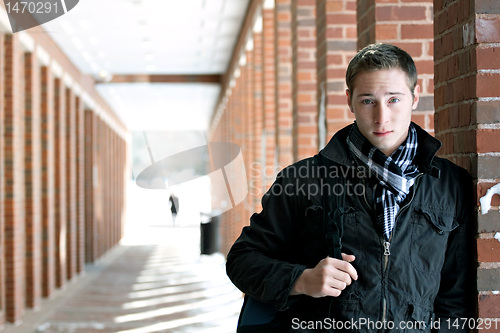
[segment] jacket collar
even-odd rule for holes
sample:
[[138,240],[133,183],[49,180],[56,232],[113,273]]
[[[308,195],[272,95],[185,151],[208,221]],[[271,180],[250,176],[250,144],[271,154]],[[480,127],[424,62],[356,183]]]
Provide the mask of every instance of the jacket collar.
[[[436,167],[432,165],[433,160],[437,152],[441,146],[441,142],[429,134],[419,126],[414,123],[417,133],[419,147],[414,161],[419,165],[419,169],[423,172],[428,173],[436,177],[439,177],[440,170]],[[348,135],[353,124],[351,124],[338,131],[331,139],[325,147],[319,153],[324,157],[338,164],[350,167],[354,167],[354,162],[350,154],[346,141]]]

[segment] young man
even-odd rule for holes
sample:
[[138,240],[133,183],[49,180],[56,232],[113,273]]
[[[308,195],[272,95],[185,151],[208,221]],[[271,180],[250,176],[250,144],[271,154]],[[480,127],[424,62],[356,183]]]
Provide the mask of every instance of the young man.
[[[363,49],[351,61],[346,72],[347,102],[356,119],[355,123],[339,131],[318,155],[298,162],[284,169],[262,200],[263,211],[252,216],[250,227],[245,227],[227,256],[227,272],[233,283],[247,295],[262,302],[273,304],[286,331],[377,332],[469,332],[466,320],[474,315],[475,293],[474,245],[472,186],[468,173],[450,162],[434,156],[442,144],[411,121],[411,114],[418,104],[420,91],[414,62],[406,52],[389,44],[372,44]],[[336,246],[342,245],[342,255],[335,258],[327,256],[333,246],[328,224],[335,223],[337,232]]]

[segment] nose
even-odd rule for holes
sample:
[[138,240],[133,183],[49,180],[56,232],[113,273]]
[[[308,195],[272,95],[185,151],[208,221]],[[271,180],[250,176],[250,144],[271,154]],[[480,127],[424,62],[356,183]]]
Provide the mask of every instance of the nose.
[[388,106],[383,103],[379,103],[375,106],[373,115],[374,121],[377,124],[384,124],[388,122],[389,120],[390,114],[390,110]]

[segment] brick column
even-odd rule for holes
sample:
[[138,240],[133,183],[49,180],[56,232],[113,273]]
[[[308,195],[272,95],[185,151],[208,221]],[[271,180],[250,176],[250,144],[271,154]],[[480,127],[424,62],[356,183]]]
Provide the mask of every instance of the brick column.
[[253,211],[257,200],[256,190],[261,188],[256,186],[255,182],[258,177],[255,173],[254,157],[255,155],[255,120],[254,97],[254,70],[253,47],[253,37],[250,42],[249,40],[245,49],[246,59],[246,64],[242,69],[246,82],[245,86],[246,88],[245,92],[246,110],[247,110],[244,121],[247,123],[246,144],[245,145],[246,149],[244,157],[248,182],[248,194],[246,202],[247,211]]
[[5,324],[5,291],[5,271],[3,267],[5,267],[5,232],[4,234],[5,226],[5,216],[4,211],[5,207],[4,204],[5,196],[4,161],[4,151],[5,125],[4,110],[5,78],[4,67],[5,57],[4,50],[5,40],[3,32],[0,31],[0,50],[0,126],[0,267],[2,267],[0,270],[0,329]]
[[111,217],[110,196],[110,187],[111,183],[110,178],[110,150],[109,141],[110,133],[109,128],[105,122],[103,122],[103,130],[104,138],[103,142],[104,148],[104,152],[102,160],[103,164],[102,167],[104,190],[104,221],[105,229],[104,236],[105,240],[104,244],[103,253],[104,253],[110,248],[112,243],[111,238],[110,221]]
[[84,181],[85,177],[84,166],[84,153],[85,155],[84,146],[84,115],[83,104],[80,97],[76,96],[75,98],[76,128],[76,272],[80,273],[84,270],[85,254],[85,237],[84,239],[85,231],[84,227],[85,212],[84,201],[85,203],[84,192]]
[[262,10],[263,28],[262,37],[263,35],[263,72],[264,88],[263,92],[264,112],[265,151],[265,182],[266,188],[269,188],[275,179],[277,157],[276,152],[276,76],[275,64],[276,66],[275,35],[274,8],[268,8],[270,1],[265,1],[265,5]]
[[[490,187],[498,183],[500,176],[500,87],[500,64],[498,60],[500,37],[500,3],[475,0],[463,0],[451,1],[435,0],[435,72],[436,137],[443,141],[442,155],[467,168],[477,181],[477,198],[483,197]],[[477,285],[479,293],[479,318],[500,318],[500,296],[496,291],[500,290],[500,244],[497,239],[500,231],[498,212],[500,201],[499,196],[494,196],[491,204],[493,208],[485,215],[478,214],[478,231],[477,250],[479,265],[477,275]],[[493,327],[489,332],[496,332],[498,328]]]
[[55,134],[54,93],[54,84],[51,71],[49,67],[45,66],[41,68],[41,115],[42,119],[41,140],[42,151],[41,158],[42,194],[42,276],[42,297],[51,297],[55,287],[55,187]]
[[40,79],[39,68],[36,53],[24,53],[25,81],[25,182],[25,186],[26,210],[25,214],[26,232],[26,303],[27,307],[34,308],[38,307],[41,299],[41,279],[42,275],[41,266],[41,262],[42,254],[40,250],[42,246],[41,209],[42,186],[41,181],[41,122]]
[[118,179],[117,175],[118,167],[117,169],[118,163],[118,158],[117,141],[118,137],[116,133],[112,130],[113,145],[112,143],[113,152],[112,157],[113,155],[112,162],[112,168],[113,176],[112,174],[113,184],[113,193],[112,197],[113,209],[113,242],[112,247],[120,241],[119,235],[118,218],[119,213],[118,208]]
[[25,310],[25,231],[24,154],[24,108],[23,104],[24,96],[24,89],[23,59],[17,35],[5,35],[3,47],[5,52],[4,71],[4,138],[4,157],[2,161],[4,165],[5,188],[5,197],[3,203],[5,223],[3,232],[5,232],[5,246],[4,250],[5,256],[5,285],[6,317],[7,321],[14,323],[19,321]]
[[254,132],[255,139],[254,142],[254,155],[253,159],[255,167],[251,170],[256,173],[255,181],[256,195],[259,198],[255,204],[255,210],[258,211],[261,209],[260,198],[265,191],[265,166],[264,133],[264,117],[263,94],[263,45],[262,26],[258,26],[258,21],[254,29],[253,38],[254,44],[253,53],[254,69],[253,73],[254,77]]
[[66,159],[66,196],[67,200],[66,205],[66,269],[67,279],[71,280],[74,276],[76,272],[76,191],[77,184],[76,179],[76,118],[75,101],[73,93],[71,89],[67,87],[64,89],[65,95],[65,102],[66,114],[65,121]]
[[385,42],[399,46],[410,54],[416,63],[421,90],[419,104],[417,110],[413,113],[412,120],[432,134],[433,130],[434,100],[433,94],[434,90],[433,45],[433,5],[432,0],[423,0],[412,2],[401,0],[394,1],[376,0],[358,1],[358,47],[361,48],[371,43],[378,42]]
[[318,126],[317,117],[318,113],[317,96],[317,69],[316,52],[317,48],[316,37],[316,0],[292,0],[292,11],[293,79],[293,135],[294,143],[293,148],[294,160],[299,160],[316,154],[318,150]]
[[276,59],[276,109],[277,113],[276,118],[277,129],[276,132],[277,136],[278,158],[278,168],[281,169],[293,163],[293,157],[292,148],[293,144],[292,131],[293,120],[292,113],[292,29],[291,25],[292,19],[291,0],[276,0],[275,5],[275,23],[276,27],[275,31]]
[[56,286],[60,288],[65,285],[66,277],[66,221],[66,206],[67,202],[66,195],[66,130],[65,95],[63,85],[60,78],[54,78],[54,99],[55,121],[55,188],[56,195],[55,204],[55,250]]
[[97,250],[97,257],[100,257],[105,251],[105,247],[104,243],[106,235],[105,231],[105,218],[104,213],[105,209],[104,205],[105,201],[104,192],[103,165],[103,157],[105,153],[104,149],[103,134],[103,121],[99,117],[95,117],[96,123],[95,127],[96,131],[95,138],[96,139],[94,147],[95,151],[94,172],[93,176],[94,178],[94,191],[95,195],[94,200],[95,221],[97,225],[97,232],[95,233]]
[[94,168],[96,149],[94,149],[96,137],[96,117],[93,111],[88,108],[85,112],[85,169],[84,173],[85,175],[85,254],[85,262],[93,262],[96,260],[98,251],[95,239],[97,232],[97,226],[94,214],[94,186],[95,182],[94,177]]
[[356,0],[317,0],[317,21],[318,51],[317,55],[318,65],[318,103],[324,110],[326,121],[326,130],[325,144],[340,129],[352,122],[354,118],[347,105],[345,91],[347,87],[345,83],[345,72],[349,61],[357,51],[356,4]]

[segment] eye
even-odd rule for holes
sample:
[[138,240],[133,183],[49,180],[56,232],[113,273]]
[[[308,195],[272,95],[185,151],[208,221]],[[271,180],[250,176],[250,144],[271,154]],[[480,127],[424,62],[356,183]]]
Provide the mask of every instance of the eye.
[[396,97],[392,98],[389,100],[389,103],[396,103],[400,101],[400,99],[398,98],[394,98]]
[[372,101],[369,99],[363,99],[361,102],[361,104],[367,105],[372,104]]

